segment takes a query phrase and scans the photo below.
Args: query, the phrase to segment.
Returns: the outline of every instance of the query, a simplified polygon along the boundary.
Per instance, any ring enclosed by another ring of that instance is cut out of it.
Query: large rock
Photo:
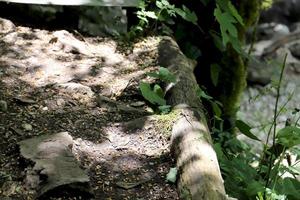
[[[15,29],[15,25],[10,21],[2,18],[0,18],[0,34],[6,34],[14,30]]]
[[[75,190],[80,191],[86,195],[91,195],[89,184],[89,178],[83,169],[80,168],[71,151],[73,143],[72,137],[67,132],[63,132],[51,135],[44,135],[19,142],[21,156],[35,163],[32,169],[27,171],[25,183],[28,189],[37,190],[37,197],[40,197],[57,192],[62,188],[65,190]]]

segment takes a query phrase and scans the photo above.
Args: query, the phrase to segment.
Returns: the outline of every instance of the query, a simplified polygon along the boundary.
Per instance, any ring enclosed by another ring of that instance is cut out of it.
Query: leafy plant
[[[229,42],[237,52],[241,52],[241,46],[239,42],[238,35],[237,24],[244,25],[243,21],[241,17],[236,9],[231,2],[232,1],[224,0],[217,0],[216,3],[216,7],[214,13],[215,16],[217,21],[219,22],[220,26],[221,33],[223,45],[226,46]]]
[[[166,100],[164,99],[165,95],[165,93],[159,84],[154,84],[153,88],[150,83],[142,82],[141,82],[139,86],[141,92],[143,97],[152,104],[156,106],[158,106],[159,111],[164,114],[170,112],[170,110],[171,106],[166,104]],[[176,76],[170,72],[167,68],[161,67],[160,67],[158,71],[149,73],[146,74],[149,76],[158,79],[166,84],[175,84],[176,82]]]
[[[131,31],[131,35],[135,35],[139,32],[143,32],[147,29],[153,29],[153,27],[156,32],[158,29],[158,23],[160,23],[161,33],[169,35],[174,32],[170,29],[169,25],[173,25],[175,23],[173,19],[177,17],[180,17],[186,21],[191,23],[195,25],[195,26],[199,28],[197,22],[198,22],[198,18],[194,11],[191,10],[183,4],[181,7],[177,7],[173,4],[172,4],[167,0],[149,1],[145,1],[141,0],[139,4],[139,11],[137,11],[137,16],[139,20],[138,25],[134,26]]]
[[[213,112],[213,116],[214,116],[212,120],[213,120],[212,126],[213,126],[214,131],[216,127],[216,122],[221,122],[221,125],[219,126],[220,130],[222,126],[222,122],[223,120],[221,119],[222,111],[222,103],[218,101],[217,101],[211,96],[207,94],[204,90],[199,87],[198,86],[197,93],[197,94],[199,98],[208,102],[209,102],[210,105]]]
[[[298,123],[300,116],[299,116],[294,125],[287,123],[285,127],[277,131],[277,120],[282,110],[278,103],[283,74],[285,66],[286,56],[281,69],[281,71],[279,79],[274,86],[276,87],[276,102],[274,112],[273,121],[269,130],[267,141],[264,143],[251,132],[251,126],[245,122],[240,120],[236,120],[236,126],[242,134],[256,141],[260,141],[264,148],[263,152],[261,156],[251,153],[251,148],[244,143],[229,135],[223,132],[219,131],[219,136],[216,140],[215,148],[218,156],[223,174],[225,178],[225,186],[229,194],[240,199],[274,200],[297,199],[299,194],[300,183],[294,178],[283,176],[287,173],[295,177],[300,174],[300,170],[294,167],[300,161],[299,158],[300,154],[298,147],[300,143],[300,129]],[[294,165],[289,159],[291,151],[297,157]],[[287,166],[283,164],[284,159],[288,160],[289,165]],[[291,112],[296,115],[299,111],[295,109]],[[269,137],[273,137],[271,145],[269,145]]]

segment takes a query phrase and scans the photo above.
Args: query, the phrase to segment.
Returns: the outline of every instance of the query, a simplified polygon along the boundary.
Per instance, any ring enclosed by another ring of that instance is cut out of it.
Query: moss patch
[[[175,110],[167,114],[163,115],[156,115],[156,117],[155,117],[157,121],[156,126],[160,129],[163,134],[169,137],[171,136],[171,133],[173,125],[177,120],[180,115],[180,111],[179,110]]]

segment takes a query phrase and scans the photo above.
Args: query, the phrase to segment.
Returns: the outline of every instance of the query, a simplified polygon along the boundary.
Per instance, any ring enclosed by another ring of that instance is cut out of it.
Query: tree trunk
[[[201,102],[196,93],[197,87],[197,83],[193,71],[196,63],[186,58],[177,45],[171,38],[164,37],[159,45],[159,65],[167,68],[177,76],[177,82],[173,88],[169,91],[168,101],[175,109],[180,111],[180,116],[173,126],[172,131],[172,151],[177,159],[176,163],[178,171],[178,188],[181,199],[202,200],[214,200],[227,199],[222,179],[216,154],[212,146],[212,142],[203,111]]]

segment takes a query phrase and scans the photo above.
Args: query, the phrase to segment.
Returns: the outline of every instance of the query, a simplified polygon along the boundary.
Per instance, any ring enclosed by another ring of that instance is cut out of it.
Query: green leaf
[[[163,8],[164,10],[164,6],[162,2],[160,1],[156,1],[156,6],[162,10]]]
[[[159,75],[157,71],[155,72],[150,72],[146,73],[146,75],[154,78],[159,78]]]
[[[176,83],[176,76],[170,72],[167,68],[161,67],[160,67],[158,72],[153,72],[147,73],[148,76],[160,79],[161,80],[168,83]]]
[[[286,178],[277,182],[279,183],[276,186],[276,191],[277,191],[281,194],[286,194],[289,200],[294,200],[299,199],[300,189],[300,182],[298,180],[291,178]]]
[[[286,195],[278,194],[278,193],[276,190],[272,189],[266,188],[265,193],[265,197],[266,195],[265,199],[268,200],[287,200]]]
[[[221,70],[221,67],[217,64],[212,64],[210,68],[210,73],[212,82],[214,86],[217,86],[219,77],[219,74]]]
[[[150,11],[143,11],[144,16],[154,19],[157,19],[157,17],[155,13],[156,12]]]
[[[256,137],[252,132],[251,134],[251,127],[243,121],[241,120],[237,120],[236,122],[236,126],[240,131],[241,133],[254,140],[260,141],[260,139]]]
[[[198,19],[196,14],[184,5],[183,4],[182,9],[178,8],[174,8],[176,13],[180,16],[185,20],[194,24],[194,25],[198,25],[197,24]]]
[[[221,32],[223,43],[226,47],[226,45],[230,40],[230,36],[236,38],[237,38],[238,34],[237,28],[236,28],[234,24],[237,23],[237,22],[233,16],[230,13],[226,12],[222,12],[219,6],[217,6],[214,11],[214,15],[219,23],[220,25]]]
[[[208,100],[212,100],[214,98],[206,94],[206,92],[200,88],[198,88],[196,92],[198,97]]]
[[[236,52],[240,53],[244,53],[242,51],[240,42],[238,38],[236,37],[229,36],[229,41],[234,49],[236,50]]]
[[[228,7],[231,13],[235,18],[241,25],[244,25],[242,17],[240,16],[238,12],[234,6],[231,2],[232,1],[228,1]]]
[[[215,116],[217,116],[219,119],[221,117],[222,111],[219,106],[218,104],[213,101],[211,101],[212,108]]]
[[[164,98],[164,93],[161,87],[157,84],[155,84],[153,90],[159,97]]]
[[[159,69],[159,79],[168,83],[173,82],[171,83],[175,83],[176,81],[176,76],[170,72],[167,68],[161,67]]]
[[[169,105],[162,105],[164,106],[159,106],[158,108],[161,114],[168,114],[171,110],[171,106]]]
[[[212,0],[200,0],[205,6]]]
[[[166,100],[162,98],[156,93],[152,90],[150,85],[149,83],[141,82],[139,86],[139,87],[144,98],[150,102],[150,103],[155,104],[162,105],[166,105]]]
[[[170,169],[167,175],[166,180],[167,181],[173,183],[177,182],[176,181],[177,172],[177,168],[175,166],[174,168],[170,168]]]
[[[246,190],[247,196],[254,196],[260,192],[263,192],[264,190],[264,185],[260,182],[254,180],[250,180],[247,184]]]
[[[278,142],[287,148],[291,148],[292,147],[300,144],[300,129],[294,126],[287,126],[279,130],[276,136]]]
[[[225,47],[223,43],[222,44],[222,39],[216,32],[212,31],[210,31],[210,35],[213,37],[213,41],[216,47],[221,51],[225,51]]]
[[[200,49],[196,46],[189,42],[186,42],[184,46],[184,53],[187,57],[195,60],[202,54]]]
[[[228,0],[216,0],[217,4],[217,6],[218,6],[223,10],[226,12],[229,11],[228,4]]]
[[[294,146],[294,147],[290,149],[291,154],[296,155],[297,160],[300,159],[300,147],[298,146]]]

